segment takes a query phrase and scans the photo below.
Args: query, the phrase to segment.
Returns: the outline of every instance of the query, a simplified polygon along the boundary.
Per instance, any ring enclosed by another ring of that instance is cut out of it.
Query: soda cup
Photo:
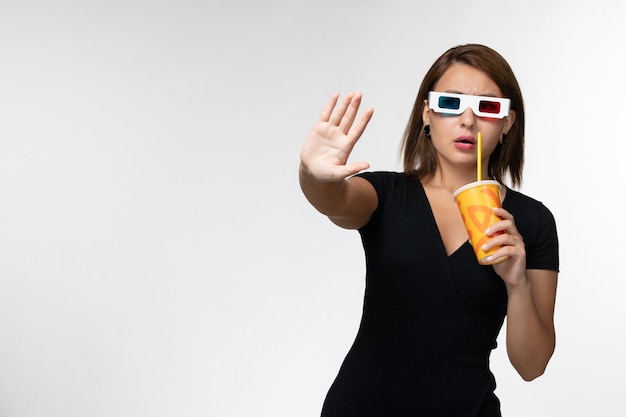
[[[509,257],[503,257],[487,261],[487,258],[496,251],[498,247],[491,248],[487,253],[481,247],[492,238],[484,233],[490,227],[501,219],[493,213],[493,207],[502,208],[500,194],[501,186],[497,181],[491,180],[483,180],[470,183],[456,190],[453,194],[468,233],[470,241],[476,255],[478,262],[483,265],[487,265],[502,262]]]

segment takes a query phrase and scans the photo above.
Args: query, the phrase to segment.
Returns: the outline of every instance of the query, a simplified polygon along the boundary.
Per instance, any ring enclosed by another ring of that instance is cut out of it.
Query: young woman
[[[493,212],[502,219],[488,231],[493,238],[485,249],[502,245],[492,257],[508,259],[493,265],[478,264],[453,197],[455,189],[476,180],[476,133],[482,132],[482,176],[518,188],[522,179],[524,140],[524,109],[521,91],[511,67],[497,52],[485,46],[472,44],[450,48],[434,63],[423,80],[403,139],[404,172],[361,172],[370,167],[366,162],[348,162],[349,155],[374,113],[370,107],[357,119],[361,94],[348,94],[341,102],[336,94],[330,99],[302,148],[299,174],[302,191],[313,206],[340,227],[359,230],[366,255],[366,287],[362,319],[357,337],[328,393],[322,409],[323,417],[406,416],[501,416],[499,401],[495,395],[495,380],[489,368],[489,357],[506,316],[506,347],[511,363],[527,382],[543,374],[556,345],[553,318],[559,265],[557,232],[553,215],[543,204],[508,187],[502,186],[502,208]]]

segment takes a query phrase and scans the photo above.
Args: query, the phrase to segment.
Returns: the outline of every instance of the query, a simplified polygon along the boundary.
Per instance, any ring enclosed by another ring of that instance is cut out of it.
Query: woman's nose
[[[460,119],[461,125],[469,129],[473,128],[475,126],[476,120],[476,116],[470,107],[469,107],[460,115]]]

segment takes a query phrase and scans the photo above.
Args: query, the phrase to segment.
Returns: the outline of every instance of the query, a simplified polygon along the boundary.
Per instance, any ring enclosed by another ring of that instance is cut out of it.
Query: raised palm
[[[352,150],[364,131],[373,114],[373,108],[367,108],[356,124],[354,123],[361,103],[362,94],[349,93],[338,105],[339,94],[334,94],[326,105],[303,146],[300,156],[302,165],[310,175],[319,181],[329,182],[342,180],[363,170],[368,168],[369,164],[365,162],[356,162],[348,163],[348,159]]]

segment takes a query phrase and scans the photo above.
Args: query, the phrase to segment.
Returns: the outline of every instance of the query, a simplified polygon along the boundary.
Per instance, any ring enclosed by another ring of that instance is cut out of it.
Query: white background
[[[0,417],[252,416],[267,417],[318,416],[324,396],[354,338],[360,318],[364,283],[363,256],[357,232],[338,229],[306,203],[297,183],[299,149],[327,99],[334,92],[363,91],[365,106],[373,106],[376,114],[352,158],[371,162],[372,169],[399,170],[398,145],[421,79],[432,62],[449,47],[468,42],[486,43],[507,58],[521,83],[527,108],[527,161],[522,191],[544,202],[556,216],[561,242],[561,270],[556,311],[557,349],[545,375],[528,384],[509,365],[503,345],[491,355],[504,416],[625,416],[623,390],[625,385],[624,220],[620,195],[625,162],[626,72],[623,40],[625,7],[621,1],[445,1],[221,1],[165,0],[85,1],[3,0],[0,4]]]

